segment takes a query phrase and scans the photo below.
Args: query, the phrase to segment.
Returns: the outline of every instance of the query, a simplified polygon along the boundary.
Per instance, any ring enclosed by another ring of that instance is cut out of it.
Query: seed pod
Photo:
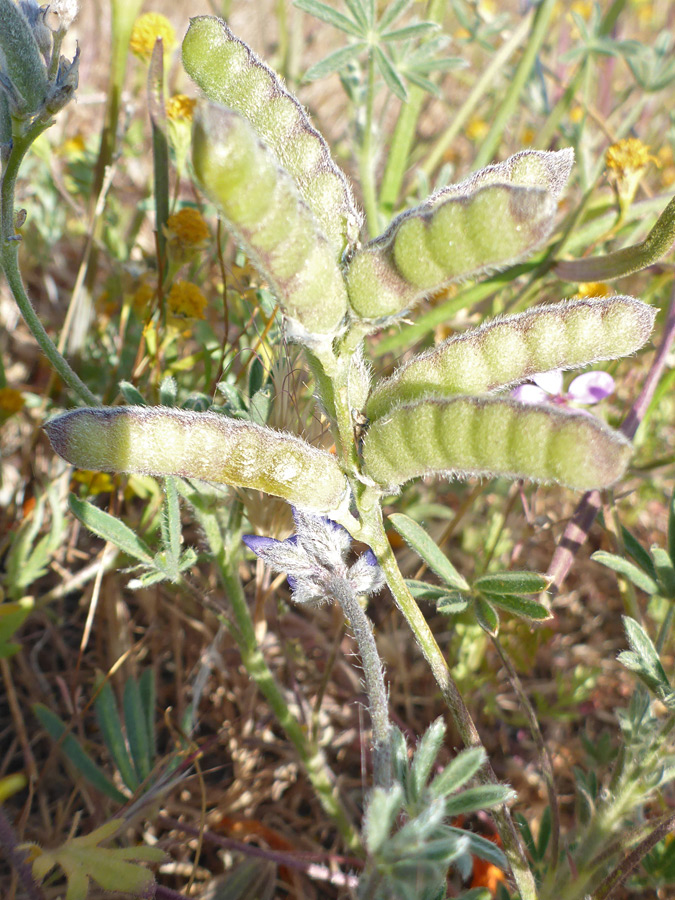
[[[547,189],[500,184],[487,184],[466,195],[451,193],[438,199],[432,198],[425,204],[396,218],[385,233],[356,252],[349,265],[347,279],[350,305],[361,318],[373,319],[400,314],[430,293],[458,279],[482,272],[492,267],[511,264],[539,246],[550,234],[557,205],[554,194]]]
[[[578,490],[609,487],[623,475],[631,454],[631,444],[626,438],[590,416],[542,406],[530,406],[506,398],[482,397],[458,397],[444,401],[427,400],[397,408],[371,425],[366,434],[363,447],[364,474],[388,489],[395,489],[412,478],[432,474],[462,477],[473,475],[502,476],[542,482],[557,482]]]
[[[156,476],[176,475],[260,490],[283,498],[299,508],[325,513],[337,510],[348,496],[348,484],[334,457],[324,451],[314,448],[298,437],[215,413],[199,413],[163,407],[152,408],[131,406],[94,409],[78,409],[58,416],[44,426],[55,452],[76,467],[92,470],[146,474]]]
[[[312,212],[302,200],[291,177],[282,169],[266,146],[259,141],[247,121],[237,113],[209,103],[195,114],[193,129],[193,162],[195,171],[206,193],[220,209],[230,228],[269,282],[284,311],[294,321],[295,331],[290,334],[301,341],[304,334],[333,336],[339,331],[347,309],[346,289],[339,265],[332,248],[319,229]]]
[[[48,87],[46,67],[30,24],[23,12],[13,0],[0,0],[0,72],[3,76],[13,114],[26,118],[39,113],[42,108],[46,98]]]
[[[294,96],[285,89],[276,73],[257,57],[249,47],[232,33],[223,20],[210,16],[192,17],[182,48],[182,58],[186,70],[208,99],[238,111],[248,120],[256,132],[273,152],[281,166],[293,176],[305,201],[316,217],[320,227],[340,258],[346,247],[356,241],[363,220],[355,205],[349,184],[344,174],[334,162],[324,138],[311,124],[304,110]]]
[[[652,329],[656,310],[636,299],[624,296],[572,301],[535,308],[519,314],[496,320],[445,342],[399,367],[390,378],[379,383],[369,398],[365,413],[373,421],[393,406],[433,395],[440,398],[460,394],[478,394],[522,381],[537,373],[557,369],[573,369],[604,360],[618,358],[635,352],[647,341]]]

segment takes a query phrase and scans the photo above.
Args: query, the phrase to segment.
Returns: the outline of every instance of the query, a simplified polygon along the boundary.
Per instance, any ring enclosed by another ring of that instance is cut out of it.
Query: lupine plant
[[[551,856],[545,859],[546,845],[527,849],[507,807],[514,793],[497,781],[446,659],[416,601],[433,597],[441,613],[470,612],[498,646],[499,610],[537,622],[551,617],[544,593],[551,580],[533,571],[463,578],[420,527],[403,515],[392,516],[392,524],[444,584],[440,587],[403,579],[386,532],[382,506],[414,479],[486,477],[560,484],[579,491],[606,490],[620,482],[633,451],[627,435],[563,403],[529,402],[521,386],[544,373],[568,371],[634,354],[650,339],[656,310],[636,298],[620,295],[548,303],[486,322],[408,359],[387,378],[374,379],[365,348],[367,337],[412,316],[422,301],[453,284],[503,270],[544,248],[557,222],[558,206],[574,163],[573,151],[524,151],[437,191],[396,217],[370,241],[348,179],[333,160],[328,145],[280,79],[220,18],[193,18],[182,45],[183,66],[202,94],[192,128],[192,164],[197,184],[266,282],[282,315],[285,338],[302,347],[335,448],[334,453],[217,404],[202,412],[178,407],[170,380],[162,388],[165,404],[151,407],[128,385],[122,390],[130,405],[102,407],[48,343],[43,344],[67,385],[87,404],[50,419],[44,426],[55,452],[78,468],[165,478],[166,504],[161,530],[162,550],[156,554],[120,521],[73,497],[70,510],[87,525],[137,561],[138,585],[181,580],[197,557],[180,546],[180,497],[192,509],[221,571],[242,653],[297,749],[318,793],[351,847],[359,845],[331,791],[324,758],[308,743],[275,691],[255,642],[235,567],[241,549],[223,536],[218,494],[208,483],[261,491],[291,504],[296,528],[288,540],[248,534],[242,542],[273,569],[287,575],[293,601],[299,604],[339,603],[358,643],[372,726],[374,784],[366,805],[362,839],[368,859],[356,892],[363,898],[443,898],[450,865],[466,873],[473,853],[507,867],[522,900],[607,896],[620,850],[653,847],[645,830],[613,846],[626,815],[675,775],[669,761],[660,761],[646,736],[669,727],[655,719],[646,689],[653,690],[673,714],[672,689],[651,642],[638,622],[627,621],[630,650],[621,660],[646,682],[621,722],[630,759],[615,769],[612,795],[587,789],[586,833],[562,860],[557,812]],[[77,61],[54,63],[57,46],[46,52],[38,42],[40,24],[8,0],[1,0],[4,93],[0,94],[0,136],[3,142],[2,266],[15,294],[24,295],[16,264],[13,191],[21,156],[75,89]],[[465,748],[444,770],[435,762],[446,731],[440,720],[429,727],[409,760],[406,741],[389,716],[386,677],[367,610],[367,598],[385,588],[408,623],[437,681]],[[456,826],[454,818],[490,808],[504,850]],[[664,217],[645,252],[652,259],[672,231],[671,216]],[[365,32],[375,4],[348,3]],[[631,270],[624,257],[606,263],[619,273]],[[52,857],[44,857],[32,872],[42,878]],[[368,548],[351,559],[353,540]],[[386,55],[377,62],[389,74]]]

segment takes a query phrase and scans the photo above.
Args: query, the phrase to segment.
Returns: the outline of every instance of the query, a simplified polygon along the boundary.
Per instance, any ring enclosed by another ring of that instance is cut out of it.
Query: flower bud
[[[311,124],[305,112],[294,96],[285,89],[276,73],[257,57],[249,47],[232,33],[224,21],[211,16],[199,16],[192,18],[182,48],[183,63],[187,72],[210,100],[235,110],[245,117],[275,156],[278,162],[294,178],[303,199],[312,211],[339,259],[348,244],[356,242],[363,218],[356,209],[349,184],[344,174],[333,161],[325,140]]]
[[[391,377],[379,383],[369,398],[365,413],[372,420],[382,415],[392,406],[413,401],[432,394],[440,398],[460,394],[478,394],[525,380],[535,374],[556,369],[573,369],[604,360],[618,358],[635,352],[647,341],[652,329],[656,310],[636,299],[624,296],[612,296],[537,307],[522,313],[495,320],[458,337],[454,337],[431,350],[415,357],[397,369]]]
[[[195,171],[206,193],[220,209],[228,224],[259,269],[266,277],[295,329],[290,335],[304,341],[303,334],[333,336],[339,331],[347,309],[346,289],[336,256],[320,230],[312,212],[302,200],[292,179],[278,164],[268,148],[259,141],[247,121],[236,112],[210,104],[195,114],[193,133],[193,162]]]
[[[580,491],[608,487],[616,482],[626,470],[632,447],[627,439],[590,416],[549,407],[524,405],[513,400],[483,396],[458,398],[443,401],[427,400],[396,408],[371,425],[366,434],[363,447],[364,474],[388,489],[394,489],[413,478],[428,475],[467,477],[471,475],[502,476],[542,482],[557,482]]]
[[[19,7],[11,0],[0,0],[0,77],[11,93],[11,102],[16,108],[11,110],[14,115],[29,118],[41,111],[48,91],[47,71],[35,35],[28,19]]]
[[[542,244],[552,229],[558,198],[567,180],[573,159],[571,149],[553,153],[525,151],[498,165],[481,170],[462,183],[441,189],[420,206],[397,217],[383,234],[359,250],[351,260],[347,275],[350,305],[361,318],[374,319],[396,315],[413,306],[425,296],[460,278],[481,273],[492,267],[510,265]]]
[[[133,406],[95,409],[78,409],[58,416],[44,426],[55,452],[78,468],[100,471],[138,473],[156,476],[176,475],[260,490],[283,498],[298,507],[322,513],[329,513],[338,509],[348,496],[348,484],[335,458],[326,452],[312,447],[300,438],[245,421],[232,419],[218,413],[197,413],[165,407],[150,408]]]

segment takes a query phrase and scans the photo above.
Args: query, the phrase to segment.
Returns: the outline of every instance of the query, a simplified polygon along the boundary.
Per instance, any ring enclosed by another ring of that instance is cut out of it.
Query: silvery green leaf
[[[445,724],[442,719],[438,717],[428,728],[423,735],[415,751],[411,766],[411,790],[415,799],[421,797],[424,788],[444,740],[446,729]]]
[[[377,786],[370,794],[365,817],[364,830],[365,843],[369,853],[376,855],[390,835],[402,806],[403,800],[403,790],[398,784],[386,790]]]
[[[490,603],[519,617],[537,621],[544,621],[552,619],[553,615],[550,610],[543,605],[534,600],[527,597],[516,595],[502,595],[485,592],[485,597]]]
[[[390,60],[380,47],[374,46],[374,55],[377,67],[385,82],[394,95],[403,102],[407,102],[407,92],[405,86],[401,77]]]
[[[478,771],[485,761],[486,755],[483,748],[469,748],[459,753],[457,757],[448,764],[442,772],[435,777],[430,786],[431,795],[435,798],[443,798],[463,787]]]
[[[323,3],[318,0],[294,0],[294,5],[299,9],[314,16],[324,22],[342,31],[354,36],[361,37],[363,33],[363,29],[357,24],[342,13]]]
[[[147,565],[153,564],[153,557],[150,548],[129,528],[117,518],[96,507],[87,501],[83,501],[71,494],[68,499],[68,504],[71,511],[90,531],[117,547],[128,555]]]
[[[417,22],[382,34],[382,41],[388,42],[412,39],[426,37],[431,33],[439,30],[440,26],[436,23],[432,22]]]
[[[482,809],[488,809],[505,803],[516,798],[516,792],[506,785],[499,785],[488,784],[469,788],[446,799],[445,809],[446,815],[450,817],[469,814]]]
[[[495,609],[486,599],[479,595],[475,598],[474,605],[474,610],[478,623],[485,632],[492,636],[497,636],[499,629],[499,618]]]
[[[657,573],[657,577],[660,593],[669,600],[675,599],[675,569],[668,553],[662,548],[655,546],[651,548],[651,553]]]
[[[614,554],[603,551],[597,551],[591,555],[591,559],[604,565],[621,575],[625,577],[642,590],[651,595],[657,593],[659,587],[652,578],[628,560]]]
[[[344,68],[353,60],[357,58],[363,52],[367,45],[363,42],[357,42],[346,47],[340,49],[331,53],[318,63],[314,64],[305,73],[303,78],[307,81],[315,81],[327,76]]]
[[[121,381],[118,385],[119,390],[127,403],[133,405],[146,406],[147,404],[143,396],[134,385],[126,381]]]
[[[460,575],[450,561],[421,526],[411,518],[403,514],[392,514],[389,519],[396,530],[410,545],[429,567],[450,587],[462,590],[470,590],[469,586],[465,579]]]
[[[539,593],[547,589],[551,581],[549,577],[535,572],[523,571],[491,573],[480,577],[473,584],[474,589],[494,594],[505,595],[530,594]]]

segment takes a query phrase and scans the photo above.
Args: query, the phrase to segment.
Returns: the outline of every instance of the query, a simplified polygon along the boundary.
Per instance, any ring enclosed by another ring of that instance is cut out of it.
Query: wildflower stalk
[[[294,746],[323,808],[333,820],[347,846],[354,852],[362,847],[359,837],[337,795],[334,777],[321,750],[308,738],[299,722],[292,713],[260,649],[237,569],[237,554],[235,548],[240,547],[240,529],[227,529],[228,541],[224,540],[216,509],[209,506],[208,501],[184,487],[178,480],[177,487],[190,503],[201,526],[220,575],[234,618],[234,624],[228,623],[231,632],[237,642],[244,666],[266,699],[275,716]]]
[[[498,149],[506,124],[513,113],[543,43],[547,37],[550,18],[555,4],[555,0],[544,0],[537,8],[532,25],[530,38],[512,79],[507,93],[495,111],[493,122],[489,132],[478,151],[474,164],[475,169],[479,169],[490,163]]]
[[[0,267],[4,273],[10,290],[29,329],[45,355],[62,381],[87,405],[100,406],[100,401],[79,378],[51,340],[35,311],[25,291],[18,263],[19,236],[15,234],[14,219],[14,201],[16,180],[20,166],[26,153],[33,142],[50,125],[51,119],[37,121],[23,134],[15,134],[11,151],[4,165],[0,187]]]

